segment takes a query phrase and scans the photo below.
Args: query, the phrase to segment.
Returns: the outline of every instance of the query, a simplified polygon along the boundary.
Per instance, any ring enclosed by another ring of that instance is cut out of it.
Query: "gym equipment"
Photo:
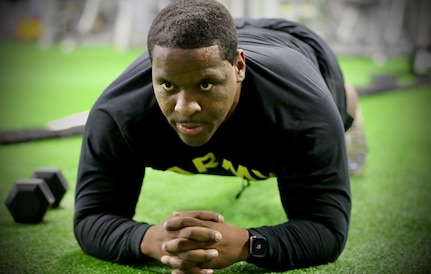
[[[84,130],[88,115],[89,111],[85,111],[54,120],[49,122],[46,126],[39,128],[20,129],[7,131],[0,131],[0,144],[11,144],[30,141],[71,136],[78,135],[82,134]]]
[[[38,168],[32,173],[32,178],[37,178],[45,180],[52,193],[54,196],[55,200],[52,206],[54,208],[58,207],[61,201],[69,186],[66,180],[61,172],[59,168]]]
[[[54,202],[54,197],[47,184],[43,179],[32,178],[30,179],[17,180],[6,200],[5,204],[16,222],[23,223],[37,223],[42,221],[44,215]]]
[[[16,222],[25,223],[34,223],[41,222],[48,209],[58,207],[69,186],[60,169],[56,168],[37,168],[29,179],[21,179],[16,182],[8,196],[5,202],[8,209]]]

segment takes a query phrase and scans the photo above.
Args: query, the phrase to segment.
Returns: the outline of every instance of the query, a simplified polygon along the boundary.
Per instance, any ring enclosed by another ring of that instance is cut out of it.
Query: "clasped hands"
[[[246,260],[249,256],[248,249],[248,230],[226,223],[223,216],[215,212],[207,211],[185,211],[183,212],[175,212],[163,222],[150,227],[143,238],[141,245],[141,251],[146,255],[161,261],[161,262],[174,268],[172,273],[176,274],[197,273],[212,273],[213,269],[226,267],[238,261]]]

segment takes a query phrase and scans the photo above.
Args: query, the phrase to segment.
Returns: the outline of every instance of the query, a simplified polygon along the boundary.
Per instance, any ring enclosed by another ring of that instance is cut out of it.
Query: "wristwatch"
[[[267,241],[265,237],[254,231],[253,232],[249,230],[250,237],[249,240],[249,252],[251,257],[263,257],[266,255],[267,247]]]

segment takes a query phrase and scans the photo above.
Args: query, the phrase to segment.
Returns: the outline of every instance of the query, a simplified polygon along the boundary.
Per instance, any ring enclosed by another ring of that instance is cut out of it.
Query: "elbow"
[[[74,235],[78,245],[83,252],[93,257],[101,259],[106,259],[101,257],[100,250],[97,246],[97,240],[95,239],[95,235],[91,232],[91,228],[90,221],[92,221],[87,219],[91,216],[80,218],[74,217],[73,227]]]
[[[90,250],[87,249],[85,243],[89,241],[88,240],[86,236],[86,233],[82,233],[84,232],[83,225],[84,227],[84,219],[77,219],[76,217],[74,218],[73,227],[74,235],[77,242],[82,251],[87,254],[92,255]]]
[[[332,231],[333,238],[331,246],[331,249],[327,250],[328,257],[328,263],[331,263],[336,261],[343,252],[345,248],[347,242],[348,236],[348,228],[341,232],[339,231]]]

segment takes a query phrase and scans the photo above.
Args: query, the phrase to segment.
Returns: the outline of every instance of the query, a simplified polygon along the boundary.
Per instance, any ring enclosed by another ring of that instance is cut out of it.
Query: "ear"
[[[236,70],[237,80],[238,83],[243,81],[245,78],[246,65],[245,58],[245,54],[243,50],[240,49],[237,51],[237,55],[236,60],[234,65]]]

